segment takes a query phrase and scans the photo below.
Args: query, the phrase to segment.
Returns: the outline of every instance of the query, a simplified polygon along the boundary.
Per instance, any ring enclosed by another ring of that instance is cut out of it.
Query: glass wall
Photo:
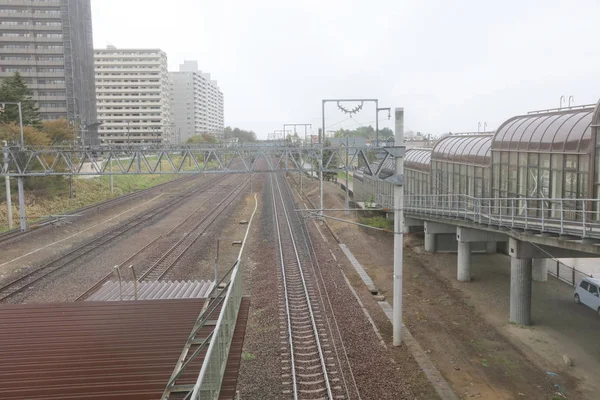
[[[465,195],[475,198],[489,197],[490,183],[491,149],[492,135],[469,135],[467,136],[448,136],[439,140],[434,147],[431,157],[432,161],[431,172],[433,194],[446,195]]]
[[[587,198],[591,195],[590,159],[593,151],[591,136],[593,108],[582,109],[533,114],[513,118],[504,123],[496,132],[492,145],[492,193],[494,197],[514,199],[503,203],[506,208],[503,212],[514,212],[519,215],[524,215],[551,218],[560,218],[561,203],[560,199],[573,199],[562,202],[565,218],[577,220],[583,202],[577,202],[573,200]],[[531,198],[540,199],[526,202],[522,198]],[[510,204],[518,204],[518,208],[514,211]]]
[[[426,195],[430,194],[430,182],[431,160],[431,150],[427,149],[408,149],[405,156],[404,163],[405,184],[404,189],[404,193],[409,196],[414,195]]]

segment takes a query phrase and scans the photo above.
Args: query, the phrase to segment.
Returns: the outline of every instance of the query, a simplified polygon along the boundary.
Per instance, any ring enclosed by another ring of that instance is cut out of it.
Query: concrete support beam
[[[471,242],[460,242],[459,240],[458,245],[457,268],[457,281],[467,282],[471,280],[470,272],[471,254]]]
[[[422,220],[417,219],[413,218],[405,217],[403,223],[403,232],[405,233],[409,233],[415,231],[419,231],[424,229],[424,221]]]
[[[424,221],[425,245],[425,252],[436,252],[436,235],[443,234],[455,234],[456,229],[453,225],[442,224],[434,222]]]
[[[493,254],[497,252],[497,242],[493,241],[489,241],[491,242],[486,242],[486,248],[485,252],[488,254]]]
[[[510,256],[516,258],[564,258],[575,258],[598,257],[597,253],[585,253],[575,250],[557,247],[552,247],[540,244],[535,244],[528,242],[519,240],[511,237],[509,240],[509,247],[508,251]]]
[[[455,227],[451,225],[438,223],[436,222],[424,221],[424,229],[425,233],[436,234],[451,234],[456,232],[456,227]]]
[[[461,227],[457,227],[456,230],[457,240],[464,242],[497,242],[508,241],[509,238],[506,234],[468,228]]]
[[[510,322],[520,325],[530,325],[531,321],[531,308],[532,286],[532,258],[524,258],[520,259],[511,257],[511,274],[510,297]]]
[[[532,264],[532,277],[533,281],[538,282],[546,282],[548,279],[548,263],[554,263],[553,259],[533,259]]]

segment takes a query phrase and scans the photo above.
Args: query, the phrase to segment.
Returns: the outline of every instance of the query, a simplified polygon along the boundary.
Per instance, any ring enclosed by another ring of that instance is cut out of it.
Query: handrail
[[[480,224],[493,225],[557,233],[563,235],[574,235],[583,238],[600,238],[600,199],[551,198],[529,197],[481,198],[462,194],[440,194],[438,195],[405,195],[405,212],[419,214],[448,216],[470,220]]]
[[[198,377],[193,387],[178,388],[178,392],[188,392],[186,398],[195,399],[203,398],[216,399],[219,394],[239,311],[242,297],[242,274],[240,270],[241,259],[254,217],[258,207],[258,201],[255,193],[255,207],[248,224],[237,259],[231,269],[224,275],[219,284],[230,274],[230,280],[222,291],[215,296],[214,292],[219,285],[215,283],[213,290],[209,295],[209,299],[198,316],[195,324],[163,393],[162,399],[168,399],[177,387],[176,382],[185,369],[202,350],[208,346]],[[189,351],[196,340],[196,336],[220,305],[221,309],[215,327],[208,337],[204,339],[188,358]]]

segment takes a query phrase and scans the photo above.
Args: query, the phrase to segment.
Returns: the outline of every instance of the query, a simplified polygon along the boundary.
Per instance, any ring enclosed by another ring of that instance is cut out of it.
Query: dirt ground
[[[584,398],[578,389],[577,380],[560,370],[558,376],[547,375],[544,369],[534,363],[537,357],[528,355],[523,348],[518,347],[496,328],[486,313],[481,313],[464,293],[452,285],[450,279],[438,273],[437,268],[448,267],[440,264],[451,262],[449,258],[439,258],[422,252],[422,241],[413,235],[405,238],[404,267],[404,323],[460,398],[495,399],[552,399],[559,392],[566,393],[569,399]],[[329,225],[344,244],[348,246],[371,277],[388,302],[392,303],[392,281],[393,239],[392,234],[368,229],[328,219]],[[343,208],[344,193],[334,183],[326,183],[325,208]],[[381,318],[381,312],[374,301],[368,298],[365,304],[384,335],[391,335],[391,325],[386,318]],[[310,184],[305,181],[305,192],[316,205],[318,200],[318,185],[314,182]],[[366,292],[365,284],[355,275],[352,281],[358,291]],[[342,212],[329,212],[328,214],[339,218],[354,219],[355,215],[347,216]]]
[[[433,388],[406,348],[394,348],[382,342],[343,278],[342,266],[344,259],[340,249],[332,247],[335,242],[328,232],[322,231],[309,219],[308,227],[314,242],[318,263],[314,269],[326,297],[320,307],[334,321],[327,336],[336,349],[332,355],[337,354],[351,365],[351,371],[343,371],[349,386],[357,385],[362,399],[417,399],[428,400],[438,398]],[[292,398],[282,393],[282,379],[286,373],[286,360],[282,355],[279,318],[282,306],[277,302],[278,273],[277,254],[270,196],[265,196],[262,189],[260,200],[260,212],[253,228],[249,251],[244,259],[248,266],[245,270],[245,289],[252,299],[237,390],[243,399],[273,399]],[[266,185],[264,179],[259,185]]]

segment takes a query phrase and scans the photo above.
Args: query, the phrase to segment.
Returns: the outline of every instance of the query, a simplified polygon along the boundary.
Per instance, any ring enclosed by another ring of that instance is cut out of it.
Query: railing
[[[258,207],[258,202],[255,194],[255,208],[249,221],[248,225],[237,260],[231,268],[214,287],[213,291],[209,296],[209,300],[200,314],[176,365],[161,399],[168,399],[173,393],[187,393],[185,399],[193,400],[202,399],[217,399],[219,395],[241,303],[243,291],[243,284],[242,273],[240,269],[241,259],[252,223]],[[189,365],[206,348],[206,353],[197,379],[194,385],[178,385],[178,380]],[[215,312],[220,312],[214,329],[208,337],[200,339],[196,336],[208,322]],[[217,290],[228,278],[230,280],[222,291]],[[188,352],[196,345],[191,356]]]
[[[225,291],[226,293],[220,314],[215,328],[198,378],[192,393],[191,399],[216,399],[219,394],[233,336],[242,297],[242,275],[239,269],[240,260],[238,260],[234,267],[230,282]]]
[[[553,276],[562,281],[574,287],[584,278],[588,277],[592,277],[592,275],[580,271],[573,267],[568,266],[558,260],[555,260],[556,264],[555,268],[548,268],[548,273]]]
[[[585,238],[600,238],[600,199],[553,199],[531,198],[479,198],[458,194],[447,194],[443,195],[428,195],[404,196],[405,214],[425,214],[470,220],[476,223],[543,232],[548,232]]]

